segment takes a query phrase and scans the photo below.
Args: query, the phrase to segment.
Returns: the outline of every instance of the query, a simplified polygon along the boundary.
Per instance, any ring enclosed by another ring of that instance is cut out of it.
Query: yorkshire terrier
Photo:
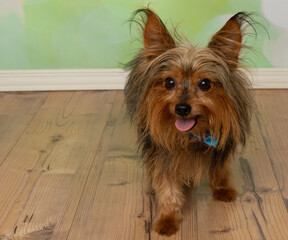
[[[246,138],[250,131],[250,121],[253,105],[252,98],[249,91],[250,83],[242,68],[239,58],[241,50],[246,46],[242,41],[246,33],[246,24],[251,22],[248,14],[240,12],[230,18],[224,26],[212,36],[207,47],[192,46],[189,42],[176,34],[171,35],[159,17],[151,9],[139,9],[135,14],[142,17],[139,22],[143,33],[144,46],[140,51],[137,57],[127,64],[127,68],[130,72],[124,91],[127,111],[138,130],[139,144],[147,171],[156,194],[157,208],[157,214],[154,224],[154,230],[160,234],[169,236],[177,232],[181,218],[181,208],[184,202],[184,185],[198,185],[203,175],[208,174],[209,184],[214,200],[227,202],[235,200],[237,194],[230,182],[230,172],[228,166],[238,145],[245,145]]]

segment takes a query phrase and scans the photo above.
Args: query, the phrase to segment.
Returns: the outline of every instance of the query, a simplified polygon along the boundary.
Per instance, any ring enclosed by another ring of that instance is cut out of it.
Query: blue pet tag
[[[191,133],[189,134],[189,138],[200,141],[210,146],[216,147],[217,141],[218,140],[217,137],[212,138],[212,137],[208,132],[205,137],[205,138],[200,140],[199,137],[196,136]]]

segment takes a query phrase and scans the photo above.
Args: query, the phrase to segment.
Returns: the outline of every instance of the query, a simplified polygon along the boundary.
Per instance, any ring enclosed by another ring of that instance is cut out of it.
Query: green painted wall
[[[136,0],[53,0],[9,0],[0,2],[0,69],[51,69],[70,68],[74,69],[81,68],[116,68],[121,67],[121,63],[126,63],[135,53],[135,49],[141,44],[134,40],[138,34],[136,28],[129,31],[130,26],[127,21],[133,12],[138,8],[149,5],[168,24],[168,28],[179,24],[179,28],[188,38],[193,43],[204,42],[217,30],[221,27],[227,18],[225,16],[233,14],[239,11],[246,11],[260,13],[263,0],[238,0],[157,0],[152,1]],[[247,58],[250,66],[255,67],[278,67],[273,59],[278,58],[271,54],[277,42],[286,31],[281,28],[264,21],[264,18],[256,18],[264,24],[269,32],[270,39],[263,29],[259,29],[258,37],[248,42],[255,48],[257,54],[249,53]],[[288,67],[288,60],[283,64]]]

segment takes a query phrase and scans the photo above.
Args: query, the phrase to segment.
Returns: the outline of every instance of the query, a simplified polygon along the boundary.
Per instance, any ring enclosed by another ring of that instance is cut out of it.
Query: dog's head
[[[224,26],[213,35],[207,47],[193,46],[189,43],[173,38],[159,17],[149,9],[143,9],[136,12],[142,14],[144,46],[137,57],[128,64],[130,75],[125,90],[127,108],[138,128],[141,137],[149,136],[154,143],[162,146],[171,151],[180,145],[186,148],[189,143],[205,137],[208,131],[212,137],[219,139],[216,146],[219,150],[229,146],[235,147],[239,143],[245,144],[245,137],[250,129],[250,120],[252,101],[248,90],[249,80],[239,68],[239,55],[244,45],[242,41],[244,34],[243,27],[249,17],[244,13],[239,13],[230,18]],[[189,140],[189,134],[197,137]]]

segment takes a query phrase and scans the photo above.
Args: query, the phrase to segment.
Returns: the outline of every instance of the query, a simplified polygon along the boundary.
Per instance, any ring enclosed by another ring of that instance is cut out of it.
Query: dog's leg
[[[157,176],[152,178],[152,185],[156,193],[157,205],[157,215],[156,220],[154,224],[154,230],[160,234],[163,235],[169,236],[176,233],[179,227],[179,221],[181,218],[181,208],[184,201],[184,197],[182,191],[182,184],[175,181],[175,179],[164,174],[161,176]]]
[[[228,165],[230,161],[230,155],[225,158],[225,154],[215,154],[212,160],[212,163],[209,170],[209,184],[212,191],[214,201],[215,200],[228,202],[236,200],[237,194],[236,190],[231,186],[229,179],[231,174],[228,168]]]

